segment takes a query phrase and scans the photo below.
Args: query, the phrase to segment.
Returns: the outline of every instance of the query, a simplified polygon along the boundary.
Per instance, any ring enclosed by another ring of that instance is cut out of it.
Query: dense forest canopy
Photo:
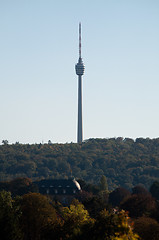
[[[135,140],[128,138],[124,139],[120,137],[119,138],[101,139],[89,139],[80,145],[75,143],[57,144],[53,144],[50,142],[47,144],[22,144],[18,143],[12,144],[8,144],[8,141],[4,140],[2,145],[0,145],[0,181],[7,181],[19,177],[30,177],[33,181],[46,178],[67,178],[72,175],[77,179],[82,179],[91,183],[98,183],[103,175],[106,176],[109,190],[115,189],[117,187],[121,186],[129,189],[138,184],[143,184],[148,189],[154,181],[159,181],[159,138],[155,139],[143,138],[138,138]]]

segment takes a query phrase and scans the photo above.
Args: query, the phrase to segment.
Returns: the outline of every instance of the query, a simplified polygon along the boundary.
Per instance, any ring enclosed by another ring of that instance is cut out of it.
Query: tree
[[[90,239],[95,240],[107,240],[111,239],[116,240],[135,240],[139,239],[137,235],[133,233],[133,229],[129,221],[128,215],[123,210],[119,212],[113,213],[106,211],[108,210],[102,210],[100,214],[95,223],[93,229],[91,229],[92,234]]]
[[[142,185],[138,185],[133,188],[132,189],[132,194],[137,194],[150,195],[150,194],[146,188]]]
[[[139,234],[140,237],[145,240],[158,240],[159,238],[159,223],[155,220],[151,218],[147,217],[141,217],[136,220],[135,219],[134,226],[134,231]]]
[[[126,199],[121,203],[120,208],[125,210],[129,212],[130,217],[135,217],[135,218],[143,216],[145,214],[150,214],[155,208],[156,210],[156,205],[155,200],[150,196],[152,195],[135,194],[133,195],[132,195]]]
[[[30,191],[31,191],[32,182],[31,179],[27,178],[17,178],[9,182],[8,187],[9,191],[11,191],[14,196],[18,195],[20,196],[25,194],[29,192]]]
[[[9,141],[8,143],[8,140],[2,140],[2,142],[4,145],[8,145]]]
[[[122,201],[129,196],[130,196],[130,191],[127,190],[127,189],[120,187],[118,188],[117,188],[109,194],[109,203],[113,204],[111,205],[115,207],[115,206],[119,206]]]
[[[107,180],[106,176],[103,175],[100,180],[100,182],[99,186],[101,191],[108,191],[108,187]]]
[[[159,200],[159,182],[157,181],[156,181],[151,185],[150,189],[150,193],[151,191],[152,196],[158,200]]]
[[[113,237],[112,236],[112,240],[137,240],[141,238],[137,235],[137,234],[133,232],[133,225],[134,224],[130,223],[129,218],[127,214],[127,213],[122,210],[123,211],[120,211],[118,215],[119,219],[119,223],[118,227],[120,229],[114,234],[117,236]]]
[[[24,233],[24,240],[40,240],[43,234],[43,230],[47,228],[47,226],[52,225],[50,226],[55,226],[59,223],[59,219],[54,208],[50,203],[49,199],[46,197],[38,193],[29,193],[25,195],[23,195],[21,203],[22,218],[21,219],[22,228]]]
[[[158,221],[159,223],[159,202],[157,199],[156,203],[156,207],[152,212],[150,215],[150,217]]]
[[[91,198],[91,196],[83,201],[83,204],[88,211],[90,215],[92,218],[96,218],[103,209],[108,208],[108,204],[107,201],[106,196],[103,196],[97,195],[99,196],[92,196]],[[103,198],[105,197],[105,199]]]
[[[90,225],[94,223],[94,220],[90,218],[88,211],[83,207],[85,206],[78,201],[79,200],[74,200],[70,206],[71,207],[64,207],[62,210],[62,216],[64,220],[63,231],[62,230],[63,236],[61,236],[65,239],[78,239],[79,236],[82,235],[82,229],[83,229],[85,225]]]
[[[0,193],[0,235],[2,240],[10,240],[8,239],[15,240],[21,240],[23,235],[20,229],[20,220],[21,214],[19,210],[19,206],[17,205],[16,201],[12,199],[11,194],[10,192],[2,191]]]
[[[87,183],[87,189],[83,190],[91,192],[94,194],[98,194],[100,190],[98,184],[99,181],[102,175],[107,177],[109,190],[113,190],[119,186],[121,186],[129,189],[136,185],[141,183],[147,188],[149,188],[153,181],[158,181],[159,171],[159,139],[138,139],[135,141],[131,139],[112,138],[110,139],[91,139],[86,141],[80,146],[77,144],[31,144],[3,144],[5,143],[9,143],[4,140],[2,145],[0,145],[0,180],[7,181],[16,177],[30,177],[36,180],[38,179],[54,177],[55,178],[63,178],[70,175],[70,169],[72,169],[73,174],[78,178],[84,179]]]

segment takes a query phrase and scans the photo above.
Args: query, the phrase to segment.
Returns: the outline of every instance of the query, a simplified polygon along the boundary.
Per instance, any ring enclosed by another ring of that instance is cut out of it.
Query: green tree
[[[84,208],[84,205],[77,200],[74,200],[70,207],[64,207],[62,210],[62,216],[64,220],[63,230],[63,234],[62,239],[78,239],[82,233],[82,229],[83,229],[85,225],[90,225],[94,223],[94,220],[90,218],[88,211]]]
[[[108,182],[109,190],[113,190],[119,186],[127,188],[133,188],[134,185],[143,184],[148,189],[154,181],[158,181],[159,171],[159,138],[155,139],[147,139],[139,138],[135,140],[119,138],[111,138],[109,139],[90,139],[85,141],[82,145],[74,144],[31,144],[8,144],[4,139],[4,144],[0,145],[0,180],[4,181],[8,181],[16,177],[30,177],[36,180],[38,179],[54,177],[55,178],[63,178],[70,175],[70,169],[72,169],[73,175],[84,180],[92,185],[97,185],[102,175],[106,176]],[[95,194],[99,192],[98,185],[96,188],[89,186],[89,190]]]
[[[9,192],[4,191],[0,192],[0,235],[2,240],[21,240],[23,235],[20,229],[20,225],[19,223],[21,215],[21,213],[17,204],[15,200],[12,199],[11,194],[10,192]]]
[[[99,186],[101,191],[108,191],[108,185],[106,176],[103,175],[100,180],[100,182]]]

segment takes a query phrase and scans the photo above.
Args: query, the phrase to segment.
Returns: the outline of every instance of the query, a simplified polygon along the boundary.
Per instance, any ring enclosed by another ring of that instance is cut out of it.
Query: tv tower
[[[78,76],[78,119],[77,136],[77,143],[82,143],[83,139],[83,135],[82,112],[82,76],[84,73],[85,67],[82,60],[81,55],[81,23],[79,23],[79,57],[78,62],[75,66],[76,73]]]

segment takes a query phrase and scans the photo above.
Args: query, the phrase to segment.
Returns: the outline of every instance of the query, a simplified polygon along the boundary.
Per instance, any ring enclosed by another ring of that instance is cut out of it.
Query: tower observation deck
[[[78,76],[78,118],[77,135],[77,143],[82,143],[83,139],[83,131],[82,114],[82,76],[84,73],[85,67],[82,60],[81,55],[81,23],[79,23],[79,57],[78,62],[75,66],[76,73]]]

